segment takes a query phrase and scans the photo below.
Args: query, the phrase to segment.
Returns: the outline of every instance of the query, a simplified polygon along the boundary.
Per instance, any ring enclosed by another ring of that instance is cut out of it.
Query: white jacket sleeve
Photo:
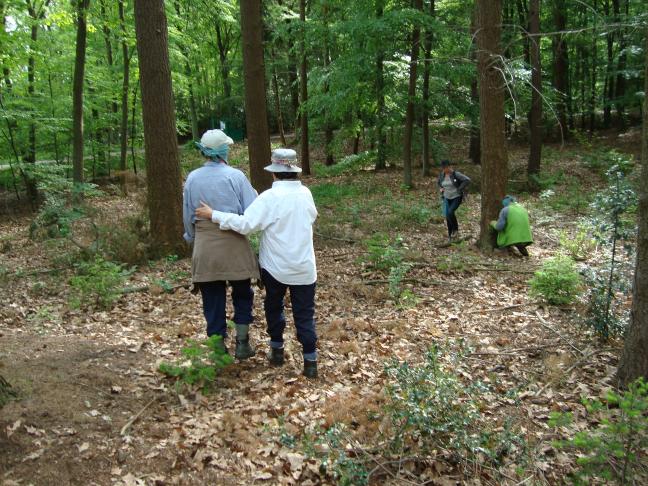
[[[265,198],[260,196],[255,199],[245,211],[243,215],[238,215],[214,210],[212,213],[212,222],[220,224],[221,230],[232,230],[244,235],[264,230],[273,222],[272,209],[270,202]]]

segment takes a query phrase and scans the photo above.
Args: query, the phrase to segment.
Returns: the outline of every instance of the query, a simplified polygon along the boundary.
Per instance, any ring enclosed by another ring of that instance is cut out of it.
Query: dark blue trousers
[[[462,201],[462,197],[460,196],[455,198],[445,200],[446,206],[446,218],[448,231],[448,235],[451,236],[458,231],[459,228],[457,219],[455,213]]]
[[[213,281],[211,282],[200,282],[199,287],[202,295],[204,315],[207,323],[207,336],[211,336],[215,334],[221,335],[224,339],[227,335],[226,314],[226,281]],[[251,284],[251,279],[237,281],[229,281],[232,288],[232,298],[234,310],[234,316],[232,320],[237,324],[249,324],[253,322],[252,310],[254,293]]]
[[[284,311],[284,298],[288,288],[290,291],[290,296],[297,337],[302,346],[304,355],[316,352],[317,335],[315,329],[314,310],[315,290],[316,284],[304,285],[289,285],[279,282],[263,268],[261,276],[265,287],[266,294],[264,302],[264,307],[267,324],[267,331],[273,344],[283,343],[283,333],[286,326]]]

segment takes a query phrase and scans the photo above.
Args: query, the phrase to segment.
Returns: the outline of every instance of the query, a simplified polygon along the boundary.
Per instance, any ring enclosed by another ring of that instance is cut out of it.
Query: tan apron
[[[192,260],[192,283],[219,281],[231,281],[251,279],[259,279],[259,269],[257,259],[246,237],[233,231],[222,231],[217,224],[207,221],[195,221],[195,236]]]

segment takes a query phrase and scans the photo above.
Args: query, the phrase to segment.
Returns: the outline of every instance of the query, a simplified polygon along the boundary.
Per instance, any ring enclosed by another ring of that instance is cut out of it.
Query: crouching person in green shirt
[[[507,195],[502,201],[503,208],[500,212],[498,222],[492,221],[490,225],[497,233],[497,246],[500,248],[510,248],[514,245],[523,256],[530,256],[526,247],[533,243],[533,239],[527,210],[515,200],[513,196]]]

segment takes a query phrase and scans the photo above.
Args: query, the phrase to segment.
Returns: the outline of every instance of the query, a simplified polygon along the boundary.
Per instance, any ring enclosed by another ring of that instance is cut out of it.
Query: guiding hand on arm
[[[202,219],[208,220],[211,221],[213,212],[212,208],[202,201],[200,201],[201,205],[200,207],[196,208],[195,213],[196,217]]]

